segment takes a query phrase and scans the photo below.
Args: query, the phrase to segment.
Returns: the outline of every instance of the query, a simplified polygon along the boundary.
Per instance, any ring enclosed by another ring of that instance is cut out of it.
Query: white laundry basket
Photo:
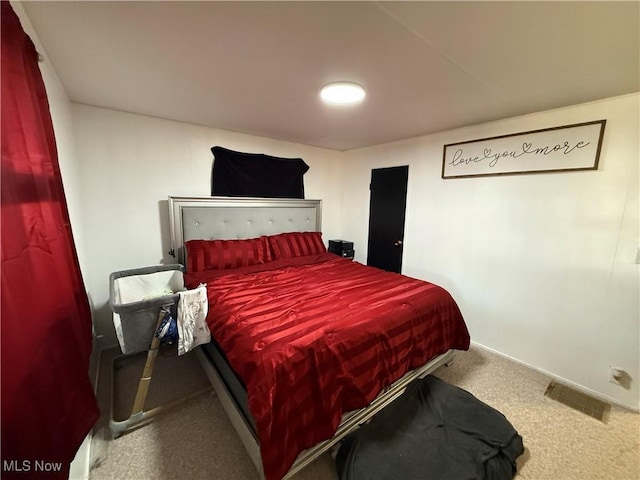
[[[178,264],[152,266],[136,269],[113,272],[110,276],[110,297],[109,302],[113,315],[114,324],[122,352],[126,354],[135,353],[149,349],[162,307],[168,306],[172,314],[176,319],[176,309],[179,298],[178,291],[184,290],[183,265]]]

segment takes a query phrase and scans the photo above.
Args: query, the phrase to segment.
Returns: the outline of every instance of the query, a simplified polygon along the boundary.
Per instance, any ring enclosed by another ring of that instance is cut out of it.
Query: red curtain
[[[1,478],[67,478],[69,465],[82,441],[98,418],[98,408],[88,374],[92,341],[91,314],[75,251],[61,178],[52,123],[43,81],[38,66],[38,54],[9,3],[1,1],[1,220],[1,310]]]

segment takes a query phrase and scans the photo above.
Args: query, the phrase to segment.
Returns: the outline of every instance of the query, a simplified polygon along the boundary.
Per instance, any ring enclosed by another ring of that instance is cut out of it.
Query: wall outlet
[[[620,385],[623,381],[625,376],[625,372],[622,368],[614,366],[610,366],[610,370],[609,381],[611,383]]]

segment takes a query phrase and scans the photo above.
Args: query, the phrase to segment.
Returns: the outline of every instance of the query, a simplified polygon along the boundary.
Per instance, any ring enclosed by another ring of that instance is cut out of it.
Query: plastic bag
[[[174,319],[169,310],[166,310],[166,314],[157,330],[155,334],[157,337],[161,339],[161,343],[165,343],[172,344],[178,340],[178,329],[176,320]]]

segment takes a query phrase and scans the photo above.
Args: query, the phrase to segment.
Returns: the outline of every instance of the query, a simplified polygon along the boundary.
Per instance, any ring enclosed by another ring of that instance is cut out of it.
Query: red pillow
[[[238,268],[264,263],[271,261],[271,253],[265,236],[259,238],[235,240],[190,240],[185,243],[187,254],[187,271],[192,272]]]
[[[267,237],[270,246],[275,260],[309,255],[320,254],[327,251],[325,246],[322,240],[322,236],[321,232],[292,232]]]

